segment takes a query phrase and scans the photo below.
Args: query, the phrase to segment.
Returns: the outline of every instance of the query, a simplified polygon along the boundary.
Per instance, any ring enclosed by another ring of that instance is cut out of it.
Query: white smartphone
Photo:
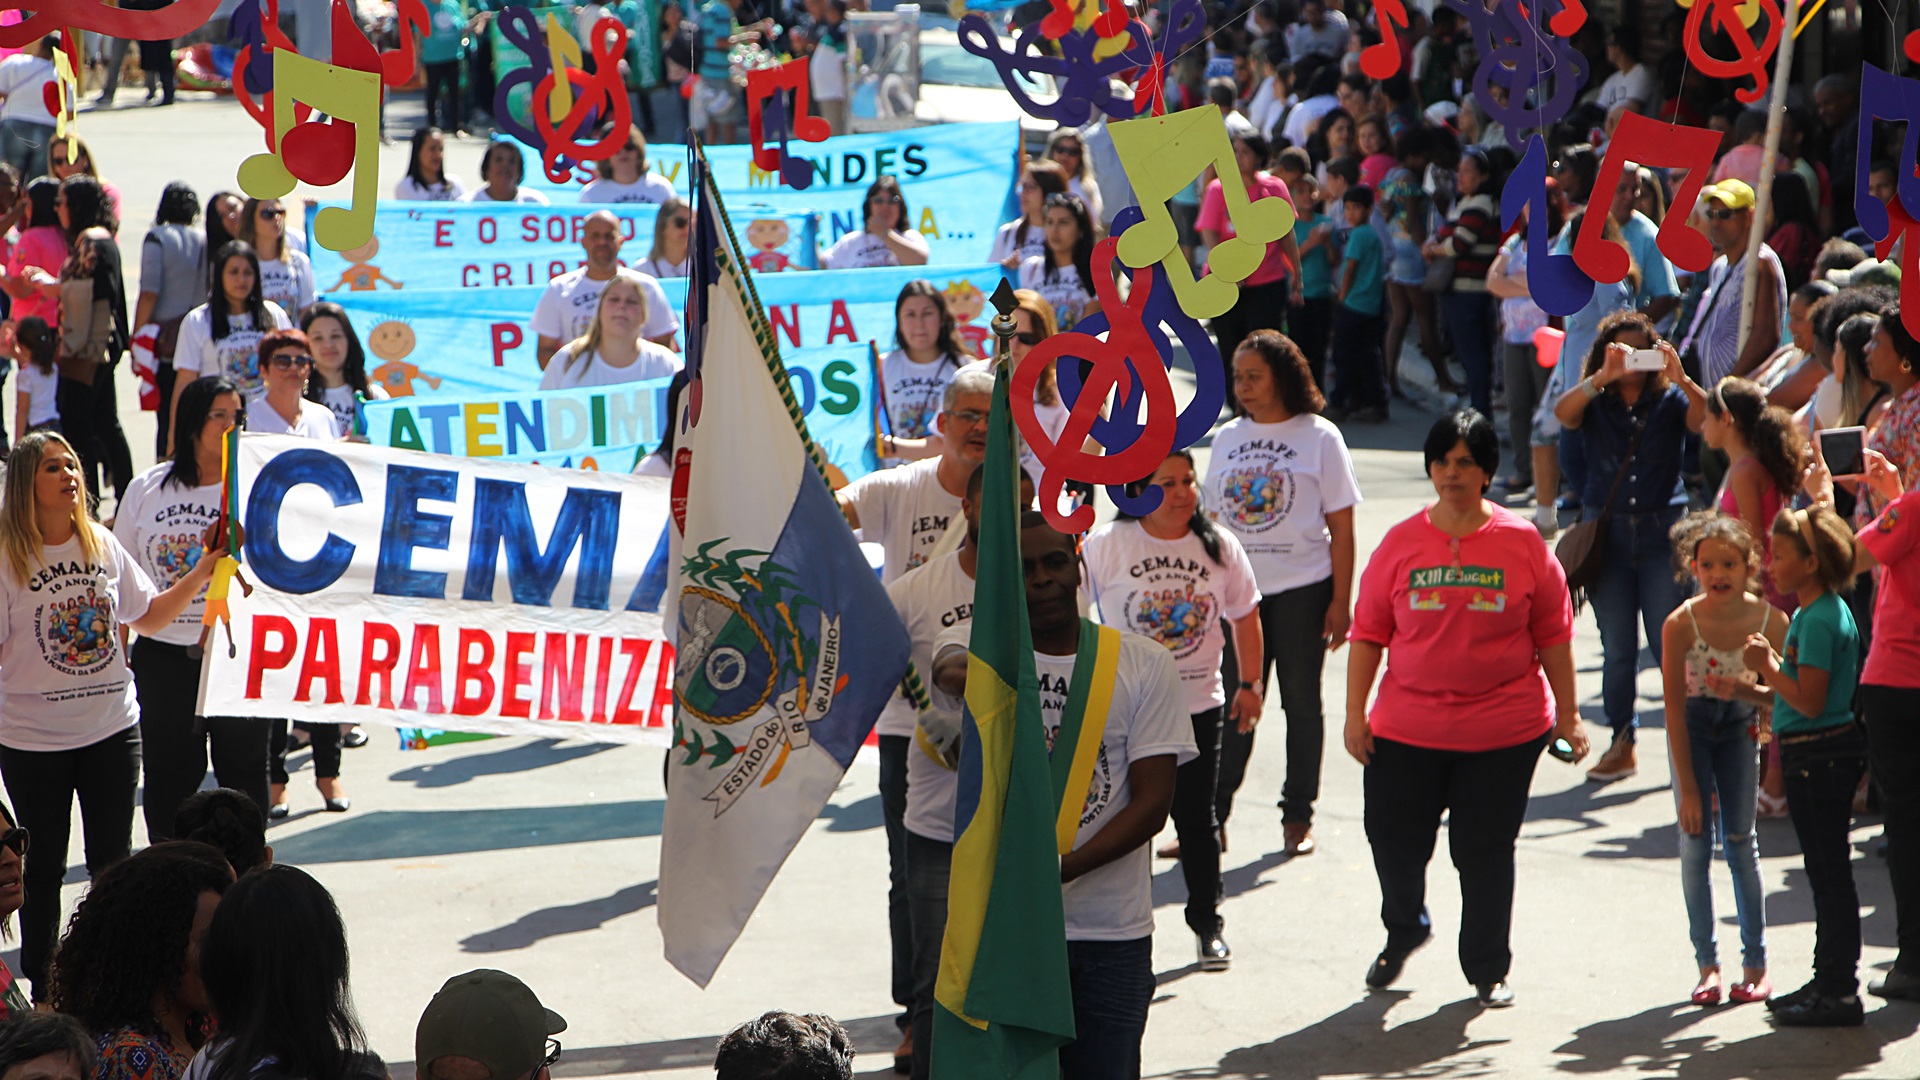
[[[1856,426],[1822,430],[1819,434],[1820,446],[1822,458],[1830,474],[1835,477],[1856,477],[1864,474],[1865,468],[1864,458],[1866,431],[1865,427]]]
[[[1629,371],[1652,372],[1664,371],[1666,364],[1665,353],[1657,349],[1634,349],[1627,360],[1625,368]]]

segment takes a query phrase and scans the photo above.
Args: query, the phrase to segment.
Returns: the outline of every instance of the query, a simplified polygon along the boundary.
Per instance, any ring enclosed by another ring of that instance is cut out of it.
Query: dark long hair
[[[301,330],[310,334],[312,325],[319,317],[329,317],[338,321],[347,337],[347,353],[341,373],[347,386],[362,394],[369,393],[369,383],[366,372],[366,354],[343,306],[329,301],[320,301],[309,307],[302,317],[300,324]],[[305,396],[316,403],[324,403],[324,390],[317,379],[309,379]]]
[[[1729,376],[1722,379],[1708,396],[1707,405],[1709,412],[1728,419],[1768,474],[1783,498],[1790,499],[1798,486],[1809,455],[1809,446],[1799,427],[1785,409],[1768,403],[1765,389],[1751,380]]]
[[[1027,162],[1026,174],[1040,190],[1043,204],[1043,230],[1045,201],[1054,194],[1065,193],[1068,189],[1066,174],[1059,164],[1048,159],[1041,159]],[[1023,212],[1016,227],[1013,246],[1016,253],[1024,247],[1030,225]]]
[[[446,174],[444,151],[439,178],[430,182],[425,177],[421,161],[421,153],[426,140],[435,135],[442,135],[444,144],[444,133],[436,127],[429,126],[416,129],[411,138],[409,161],[405,175],[423,189],[427,188],[430,184],[446,184]]]
[[[1354,118],[1342,108],[1335,108],[1325,114],[1314,124],[1306,143],[1305,148],[1315,163],[1327,163],[1332,154],[1328,133],[1335,124],[1343,120],[1354,129]],[[1347,152],[1352,154],[1356,149],[1357,127],[1349,136]]]
[[[1789,170],[1775,174],[1772,181],[1771,206],[1776,228],[1791,223],[1801,224],[1812,235],[1817,234],[1818,226],[1814,202],[1803,177],[1793,171]]]
[[[311,1080],[342,1080],[356,1054],[363,1052],[367,1041],[354,1013],[349,993],[349,963],[346,934],[338,909],[328,891],[305,872],[290,866],[276,865],[249,873],[226,892],[206,933],[200,956],[201,977],[222,1029],[209,1056],[212,1063],[208,1080],[246,1080],[261,1060],[273,1057],[285,1075]]]
[[[1070,193],[1060,193],[1048,196],[1043,213],[1056,208],[1066,209],[1074,216],[1080,234],[1072,253],[1072,261],[1078,273],[1082,288],[1089,297],[1097,296],[1091,266],[1091,256],[1095,243],[1093,228],[1089,212],[1080,198]],[[1044,254],[1045,280],[1052,281],[1055,277],[1055,254],[1049,245]]]
[[[88,228],[99,227],[112,234],[117,228],[118,222],[99,180],[83,173],[73,175],[60,183],[60,192],[66,199],[69,223],[66,229],[70,247]]]
[[[1595,374],[1604,364],[1608,347],[1622,333],[1633,330],[1643,331],[1657,343],[1659,336],[1651,320],[1645,314],[1635,311],[1619,311],[1605,316],[1597,328],[1595,340],[1585,360],[1581,373],[1583,378]],[[1669,384],[1664,372],[1650,372],[1646,377],[1645,390],[1656,395]],[[1601,393],[1615,392],[1615,387],[1608,386]]]
[[[192,225],[201,214],[197,193],[185,181],[174,181],[167,184],[160,197],[156,211],[155,225]]]
[[[260,806],[246,793],[230,788],[218,788],[195,793],[181,804],[172,823],[175,834],[182,839],[206,843],[223,853],[238,876],[268,861],[269,855],[265,838],[266,818]]]
[[[898,198],[899,214],[895,230],[903,232],[910,230],[910,215],[907,201],[897,179],[890,175],[882,175],[871,184],[864,195],[862,203],[862,222],[863,228],[870,219],[872,200],[878,194],[889,193]]]
[[[1189,527],[1199,540],[1209,559],[1217,565],[1224,565],[1221,560],[1221,539],[1212,518],[1204,511],[1204,501],[1197,503],[1188,523]],[[1127,495],[1138,498],[1152,482],[1152,475],[1130,483],[1126,487]],[[1169,453],[1167,460],[1179,458],[1198,473],[1197,466],[1191,452],[1184,448]],[[1122,508],[1117,510],[1117,519],[1122,520],[1137,520],[1141,517]]]
[[[30,206],[30,213],[26,227],[59,227],[57,199],[62,183],[46,175],[33,179],[27,186],[26,193]]]
[[[246,197],[239,193],[222,190],[211,195],[206,203],[205,222],[207,237],[206,251],[217,252],[229,242],[239,238],[227,230],[224,216],[217,209],[219,203],[228,198],[239,200],[244,203]]]
[[[204,843],[170,842],[150,847],[100,873],[74,915],[52,965],[50,1001],[56,1010],[75,1017],[96,1037],[124,1026],[153,1035],[162,1031],[154,1013],[155,995],[171,998],[180,989],[194,917],[202,892],[224,893],[233,882],[233,873],[224,856]]]
[[[172,485],[187,489],[193,489],[216,480],[200,478],[195,445],[205,425],[213,403],[222,393],[240,394],[239,386],[223,376],[211,375],[197,378],[182,388],[174,424],[174,451],[169,469],[162,486]],[[243,415],[235,422],[243,422]]]
[[[223,340],[231,330],[228,324],[228,299],[223,286],[224,268],[231,258],[245,258],[254,271],[254,281],[250,292],[244,303],[245,313],[251,317],[254,329],[263,333],[272,328],[262,290],[259,260],[254,248],[243,240],[231,240],[218,249],[209,265],[209,309],[212,340]]]
[[[945,357],[958,366],[968,354],[963,341],[958,333],[957,325],[945,295],[934,283],[926,279],[915,279],[904,285],[896,299],[895,311],[896,325],[895,337],[896,347],[905,352],[906,344],[898,326],[900,312],[907,298],[922,296],[934,301],[940,315],[938,342]]]

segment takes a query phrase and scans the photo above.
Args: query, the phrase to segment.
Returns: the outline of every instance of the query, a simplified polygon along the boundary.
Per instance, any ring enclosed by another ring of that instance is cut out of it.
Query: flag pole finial
[[[1017,330],[1017,323],[1012,314],[1018,307],[1013,287],[1003,278],[990,298],[998,314],[991,321],[991,329],[998,339],[995,358],[996,364],[1007,365],[1010,361],[1010,343]]]

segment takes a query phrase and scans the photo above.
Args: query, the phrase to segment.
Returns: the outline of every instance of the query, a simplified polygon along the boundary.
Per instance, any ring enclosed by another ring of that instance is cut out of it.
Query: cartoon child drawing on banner
[[[326,291],[333,292],[345,287],[352,291],[375,291],[382,281],[395,290],[403,288],[403,284],[385,275],[378,267],[371,265],[371,260],[379,253],[379,243],[377,237],[371,237],[362,245],[338,253],[351,264],[342,274],[338,282]]]
[[[986,297],[977,286],[964,278],[948,282],[945,292],[946,300],[962,340],[971,356],[981,359],[988,359],[990,330],[974,322],[984,311]]]
[[[374,325],[367,333],[366,348],[382,361],[371,373],[376,381],[393,397],[414,396],[413,384],[416,380],[426,382],[430,388],[437,389],[443,380],[421,371],[416,364],[405,362],[418,343],[414,331],[407,323],[393,318]]]
[[[793,265],[790,259],[779,250],[789,242],[791,229],[783,219],[755,219],[748,224],[746,232],[748,243],[758,250],[748,258],[748,263],[755,272],[764,273],[779,272],[791,269]]]

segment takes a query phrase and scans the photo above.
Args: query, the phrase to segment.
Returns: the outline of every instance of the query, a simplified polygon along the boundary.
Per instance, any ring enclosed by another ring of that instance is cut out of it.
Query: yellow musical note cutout
[[[550,63],[554,76],[554,85],[549,97],[549,120],[556,125],[565,120],[573,106],[573,89],[568,74],[569,69],[583,69],[585,65],[583,52],[577,40],[563,28],[555,15],[549,12],[546,16],[546,31]]]
[[[1295,214],[1287,201],[1277,197],[1251,200],[1239,178],[1239,168],[1220,110],[1202,107],[1159,117],[1146,117],[1109,125],[1109,131],[1144,217],[1119,237],[1117,253],[1125,264],[1138,269],[1161,261],[1181,310],[1196,319],[1217,317],[1230,310],[1238,296],[1237,284],[1254,273],[1265,257],[1267,245],[1286,236],[1294,228]],[[1180,250],[1168,200],[1200,175],[1211,164],[1222,179],[1222,193],[1236,236],[1212,248],[1207,257],[1208,276],[1196,281]]]
[[[72,145],[74,123],[79,93],[78,79],[73,60],[65,48],[54,49],[55,80],[53,88],[58,97],[58,104],[48,102],[55,117],[55,138],[66,143],[69,161],[74,160],[78,153]],[[66,41],[78,41],[75,29],[67,28],[64,33]]]
[[[292,191],[297,180],[323,187],[338,183],[350,169],[354,176],[350,207],[323,207],[314,218],[313,238],[323,247],[337,252],[358,248],[372,239],[378,188],[378,145],[381,86],[379,72],[353,70],[310,59],[291,50],[275,49],[273,55],[275,85],[273,127],[278,137],[277,152],[254,154],[241,163],[237,175],[239,186],[253,198],[280,198]],[[296,123],[294,113],[296,101],[327,115],[330,120]]]

